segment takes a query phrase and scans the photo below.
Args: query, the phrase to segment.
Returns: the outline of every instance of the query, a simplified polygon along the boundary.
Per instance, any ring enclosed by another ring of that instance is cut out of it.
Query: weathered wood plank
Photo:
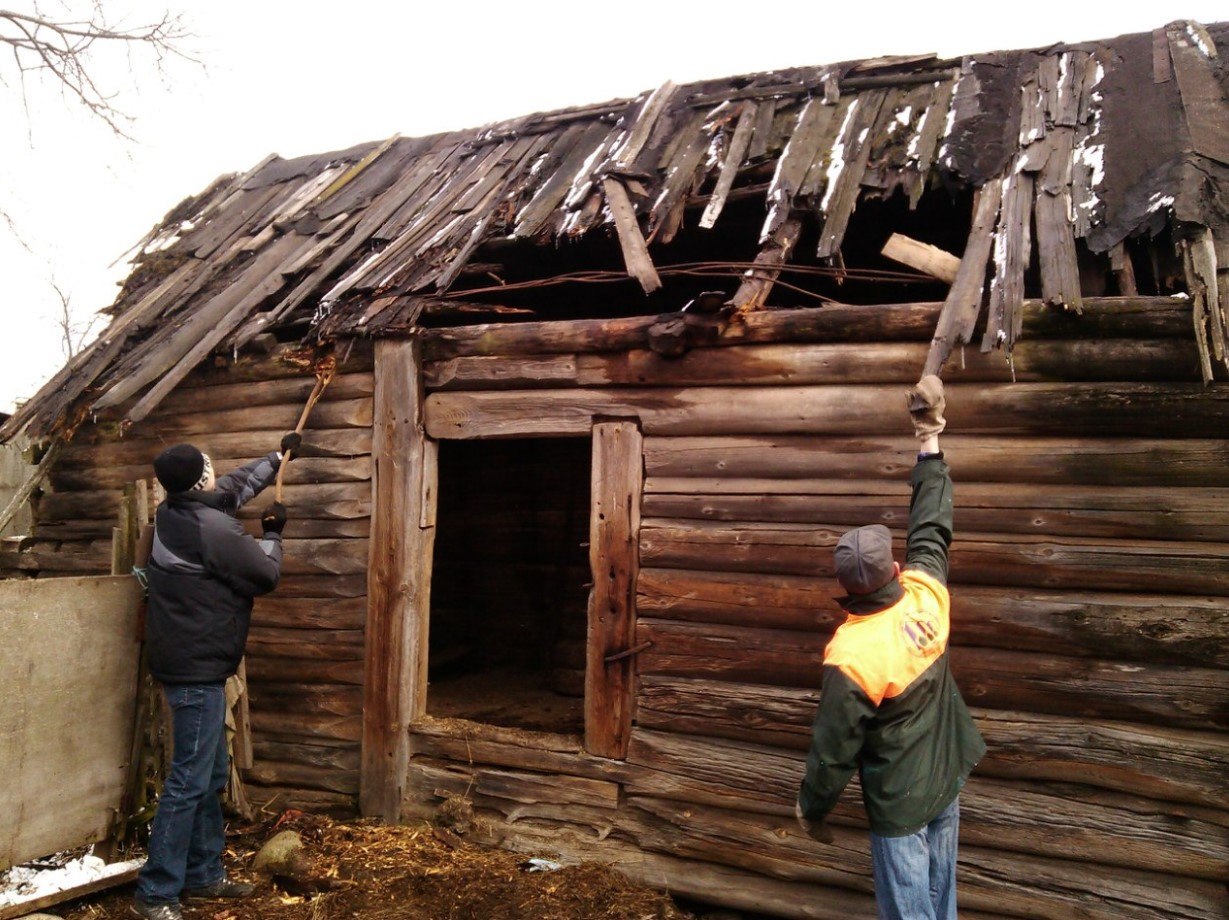
[[[602,186],[606,201],[613,218],[628,274],[639,282],[647,295],[661,288],[662,283],[654,266],[627,190],[619,178],[609,177],[603,180]]]
[[[1122,539],[1225,542],[1229,539],[1229,489],[1184,489],[960,483],[954,498],[961,531],[1034,534],[1054,537],[1093,536]],[[909,511],[906,485],[883,481],[724,479],[655,479],[644,501],[643,513],[648,517],[720,521],[746,521],[796,523],[824,523],[855,526],[876,523],[899,527]]]
[[[6,705],[0,709],[0,766],[6,781],[0,785],[0,814],[6,815],[6,831],[0,838],[0,865],[11,866],[27,860],[101,840],[106,834],[126,788],[134,718],[139,650],[137,616],[139,586],[128,576],[97,578],[20,580],[0,583],[0,664]],[[88,667],[64,667],[65,662],[90,662]]]
[[[899,386],[859,386],[742,387],[537,390],[518,392],[437,392],[426,397],[425,426],[430,437],[453,438],[576,435],[588,432],[595,416],[638,417],[646,435],[844,434],[862,436],[869,432],[901,435],[908,427],[908,416],[897,408],[901,398]],[[1216,431],[1229,410],[1229,387],[1204,387],[1197,383],[1175,384],[1137,383],[1099,384],[1032,383],[995,385],[954,384],[948,388],[948,423],[951,430],[967,434],[1062,435],[1076,429],[1090,436],[1120,436],[1144,430],[1158,437],[1189,437],[1196,433]]]
[[[1181,666],[1115,662],[1096,659],[1038,655],[956,645],[950,650],[952,668],[968,703],[988,708],[1057,714],[1078,714],[1097,719],[1112,719],[1191,728],[1224,727],[1229,724],[1229,677],[1222,670]],[[827,634],[746,627],[718,626],[641,618],[637,628],[637,641],[654,643],[639,656],[639,674],[714,679],[818,690]]]
[[[1052,654],[1057,649],[1074,656],[1223,668],[1229,665],[1229,613],[1222,599],[1150,594],[1096,593],[953,584],[953,644]],[[843,593],[835,580],[796,576],[643,568],[638,581],[637,609],[643,616],[692,622],[829,632],[844,619],[835,599]]]
[[[959,258],[933,245],[921,242],[899,233],[893,233],[882,248],[881,254],[887,258],[923,272],[950,284],[955,281],[960,262]]]
[[[378,343],[375,368],[377,417],[374,427],[373,459],[374,465],[371,552],[368,571],[368,620],[366,628],[365,691],[361,800],[362,813],[396,821],[399,815],[409,753],[407,725],[425,711],[430,580],[434,528],[421,526],[424,499],[434,500],[436,488],[423,482],[425,449],[422,418],[421,344],[417,341]]]
[[[1183,543],[1168,541],[1112,541],[1095,538],[970,533],[958,532],[952,550],[952,579],[957,582],[983,585],[1147,592],[1224,596],[1229,593],[1229,547],[1219,543]],[[690,521],[648,518],[642,522],[641,563],[655,567],[738,571],[766,574],[832,576],[831,551],[846,528],[841,525]],[[896,532],[897,545],[904,545],[904,533]]]
[[[977,775],[1064,783],[1076,778],[1088,786],[1169,802],[1222,808],[1229,792],[1229,742],[1222,733],[1065,716],[973,708],[971,712],[988,745],[988,754],[977,769]],[[819,690],[660,675],[640,676],[637,726],[678,734],[720,738],[799,751],[808,749]]]
[[[863,346],[790,344],[696,348],[679,357],[666,357],[644,348],[612,354],[579,354],[548,356],[473,356],[433,362],[426,366],[427,387],[432,390],[537,389],[557,387],[637,386],[641,387],[799,385],[806,384],[913,383],[928,351],[923,343],[888,343]],[[1016,346],[1010,363],[1002,354],[969,353],[964,362],[945,371],[946,382],[1008,382],[1156,380],[1199,381],[1197,346],[1190,339],[1122,340],[1025,340]]]
[[[1022,482],[1060,485],[1178,487],[1229,487],[1229,439],[1175,439],[1036,437],[1003,438],[974,436],[945,432],[942,443],[958,492],[963,482]],[[645,442],[645,458],[650,487],[655,477],[730,477],[795,479],[894,480],[903,486],[916,458],[916,441],[911,437],[822,438],[797,436],[735,437],[648,437]],[[1010,465],[1002,462],[1005,455],[1012,456]]]
[[[929,342],[943,306],[939,302],[864,306],[829,305],[825,307],[748,313],[741,323],[731,324],[715,345],[789,342],[846,343],[897,341]],[[424,356],[431,361],[469,355],[518,355],[605,352],[647,347],[647,331],[660,320],[658,315],[611,319],[489,324],[424,331]],[[1179,297],[1088,297],[1081,316],[1048,307],[1038,301],[1025,301],[1024,331],[1028,337],[1067,336],[1082,338],[1185,338],[1190,336],[1190,303]]]
[[[957,344],[969,343],[980,311],[993,235],[1001,204],[1002,180],[997,177],[985,183],[976,194],[972,224],[956,277],[949,292],[937,323],[923,374],[938,373]]]
[[[625,757],[632,722],[634,657],[624,655],[631,649],[635,633],[635,607],[642,480],[642,436],[634,422],[602,422],[594,426],[591,478],[590,561],[594,584],[589,597],[585,693],[585,749],[596,756]]]
[[[314,598],[309,600],[281,596],[280,591],[256,599],[253,614],[253,626],[263,626],[287,628],[361,630],[365,624],[367,609],[366,597],[324,599]]]

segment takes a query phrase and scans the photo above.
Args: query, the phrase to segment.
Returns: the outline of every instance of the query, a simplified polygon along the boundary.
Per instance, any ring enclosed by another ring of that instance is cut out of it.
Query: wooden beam
[[[959,258],[935,246],[918,241],[899,233],[892,233],[880,253],[890,259],[918,270],[950,284],[955,281],[960,263]]]
[[[368,601],[364,679],[364,702],[360,805],[362,812],[392,822],[399,820],[402,794],[409,757],[408,724],[425,711],[430,583],[434,528],[421,525],[434,517],[422,507],[424,500],[434,501],[435,487],[423,483],[427,447],[423,427],[420,341],[380,341],[376,347],[371,539],[367,579]]]
[[[458,438],[587,435],[596,417],[640,417],[645,435],[727,435],[840,434],[860,437],[907,433],[908,422],[899,385],[561,389],[525,391],[435,392],[426,398],[426,430],[432,438]],[[1063,435],[1076,430],[1090,440],[1145,431],[1156,437],[1183,438],[1198,432],[1220,431],[1229,403],[1229,390],[1192,383],[1120,383],[953,384],[949,387],[948,416],[950,430],[972,435]]]
[[[970,343],[981,307],[986,275],[987,260],[990,254],[994,228],[1000,211],[1002,188],[1002,179],[992,179],[977,192],[972,225],[958,271],[943,307],[935,330],[930,352],[922,374],[938,373],[957,343]]]
[[[648,251],[647,245],[638,223],[635,211],[627,191],[621,180],[613,177],[603,179],[603,191],[614,221],[628,274],[639,282],[647,295],[661,288],[662,284]]]
[[[593,431],[592,498],[590,529],[590,556],[594,585],[589,597],[585,706],[585,749],[595,756],[625,758],[631,732],[635,657],[624,654],[632,647],[635,634],[635,612],[641,491],[643,480],[643,439],[635,421],[614,421],[595,424]]]
[[[801,342],[809,343],[930,342],[943,309],[943,303],[918,303],[845,306],[840,305],[786,310],[761,310],[745,314],[742,322],[730,325],[712,345]],[[423,330],[425,356],[432,361],[475,355],[533,355],[608,352],[647,347],[648,330],[660,321],[660,315],[606,319],[487,324]],[[1052,309],[1037,301],[1026,301],[1023,332],[1030,337],[1097,339],[1116,338],[1189,338],[1191,331],[1191,307],[1189,299],[1164,296],[1086,298],[1083,315]],[[741,292],[768,283],[776,274],[762,252],[752,277],[742,283]]]

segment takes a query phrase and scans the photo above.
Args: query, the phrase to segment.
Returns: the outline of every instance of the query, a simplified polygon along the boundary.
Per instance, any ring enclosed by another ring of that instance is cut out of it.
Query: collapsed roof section
[[[88,413],[112,410],[139,421],[210,353],[240,350],[268,331],[310,328],[318,339],[409,333],[429,300],[455,293],[477,252],[495,239],[556,244],[604,229],[618,240],[627,272],[649,293],[660,285],[659,267],[691,206],[702,229],[718,228],[728,201],[761,198],[766,212],[755,241],[760,253],[732,301],[743,311],[763,306],[778,269],[790,259],[807,223],[818,230],[817,257],[839,262],[846,229],[860,199],[903,193],[914,206],[938,184],[977,189],[971,230],[937,335],[941,341],[968,341],[988,299],[985,345],[1011,345],[1019,331],[1025,269],[1036,250],[1044,299],[1078,310],[1081,295],[1075,243],[1120,257],[1124,238],[1170,226],[1187,238],[1187,269],[1212,286],[1206,332],[1219,358],[1225,334],[1216,293],[1216,243],[1229,241],[1229,103],[1229,26],[1179,22],[1155,31],[1098,42],[940,60],[932,56],[872,60],[659,88],[631,99],[513,119],[477,130],[390,140],[292,160],[270,157],[243,175],[227,177],[175,208],[141,245],[105,333],[64,368],[0,432],[41,436],[66,431]]]

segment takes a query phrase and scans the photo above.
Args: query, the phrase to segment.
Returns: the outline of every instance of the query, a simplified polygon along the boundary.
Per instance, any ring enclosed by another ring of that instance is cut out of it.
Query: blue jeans
[[[882,837],[871,832],[871,843],[874,883],[879,920],[957,920],[956,895],[956,863],[959,822],[958,798],[925,827],[914,834],[898,837]]]
[[[138,878],[136,898],[146,904],[176,904],[182,890],[211,886],[225,878],[220,858],[224,844],[224,823],[219,794],[228,782],[229,768],[225,731],[225,697],[223,684],[164,686],[164,695],[171,710],[173,725],[173,758],[169,775],[165,780],[151,832],[147,861]]]

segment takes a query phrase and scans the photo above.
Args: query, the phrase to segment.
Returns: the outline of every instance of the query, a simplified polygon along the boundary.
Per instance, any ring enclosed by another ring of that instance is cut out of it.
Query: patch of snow
[[[934,115],[934,106],[932,105],[926,108],[921,117],[907,148],[907,158],[914,162],[920,162],[920,155],[919,146],[921,137],[929,120]],[[939,87],[940,83],[937,81],[933,84],[936,91]]]
[[[832,158],[827,170],[826,177],[827,184],[821,204],[821,211],[826,215],[839,178],[845,167],[844,155],[846,147],[846,135],[860,100],[856,97],[850,105],[840,129],[837,135],[838,139],[832,150]]]
[[[4,885],[0,890],[0,907],[10,907],[117,875],[141,866],[144,861],[138,860],[109,864],[94,855],[86,855],[65,863],[59,869],[47,869],[15,867],[2,876]]]
[[[1201,30],[1196,29],[1191,23],[1186,26],[1186,33],[1190,40],[1207,58],[1212,59],[1217,57],[1217,51],[1214,46],[1210,46]]]

